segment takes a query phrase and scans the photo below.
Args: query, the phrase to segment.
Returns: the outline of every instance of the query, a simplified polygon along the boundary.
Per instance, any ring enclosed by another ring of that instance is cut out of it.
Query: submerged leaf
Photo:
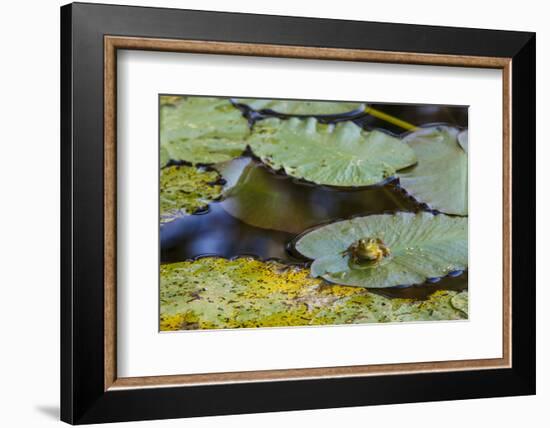
[[[427,279],[445,276],[452,272],[465,270],[468,265],[468,246],[467,219],[421,212],[416,214],[412,213],[401,213],[365,216],[342,221],[323,226],[308,232],[297,240],[295,247],[301,254],[313,260],[312,273],[334,283],[370,288],[381,288],[424,283]],[[387,250],[376,260],[363,260],[353,256],[360,240],[376,240]]]
[[[349,187],[375,185],[394,175],[396,171],[416,163],[415,153],[397,138],[379,131],[366,132],[352,122],[342,122],[335,125],[323,125],[313,118],[305,120],[294,118],[283,120],[272,118],[256,123],[249,141],[250,148],[265,163],[276,169],[282,168],[288,175],[318,184]]]
[[[161,223],[165,223],[187,214],[190,214],[207,206],[209,202],[220,197],[222,190],[222,186],[216,183],[220,177],[216,171],[209,171],[185,165],[180,166],[176,165],[161,169],[160,184],[160,217]]]
[[[250,225],[264,229],[268,229],[294,233],[298,233],[314,224],[317,216],[312,211],[312,206],[304,196],[302,191],[298,196],[292,184],[285,179],[271,173],[262,165],[245,158],[241,158],[230,162],[221,167],[216,166],[223,178],[227,180],[224,193],[224,199],[220,206],[231,215]],[[235,173],[243,166],[238,181],[234,181]]]
[[[224,189],[224,197],[221,205],[225,211],[246,224],[261,228],[297,234],[316,225],[359,214],[364,215],[399,208],[412,208],[416,205],[403,195],[385,186],[370,187],[362,189],[337,189],[303,184],[290,177],[277,174],[258,161],[243,157],[214,166],[226,182]]]
[[[415,152],[418,159],[418,164],[409,169],[398,173],[401,186],[418,201],[425,203],[431,208],[449,214],[468,215],[468,168],[467,145],[467,132],[459,134],[459,130],[455,128],[442,126],[436,126],[419,130],[407,136],[404,140]]]
[[[413,320],[431,321],[465,319],[465,313],[451,306],[451,299],[457,295],[457,291],[436,291],[427,300],[393,299],[372,293],[362,288],[327,284],[320,280],[311,278],[308,269],[287,266],[277,262],[264,262],[248,258],[229,260],[211,257],[161,266],[160,282],[160,330],[165,331],[197,329],[243,328],[393,322]]]
[[[240,156],[246,147],[245,140],[249,133],[248,123],[240,111],[225,98],[187,97],[173,105],[162,105],[160,112],[160,132],[161,146],[167,150],[170,159],[178,161],[186,161],[192,163],[209,164],[225,161]]]
[[[336,115],[350,113],[361,113],[364,109],[365,105],[361,103],[345,102],[315,101],[283,100],[268,99],[239,98],[235,100],[236,103],[246,105],[251,109],[257,111],[271,111],[279,114],[288,115],[324,116],[325,115]]]
[[[228,161],[219,163],[213,166],[220,174],[225,182],[224,189],[224,194],[228,194],[230,190],[239,184],[243,178],[243,176],[248,169],[253,165],[253,160],[249,157],[241,157]]]

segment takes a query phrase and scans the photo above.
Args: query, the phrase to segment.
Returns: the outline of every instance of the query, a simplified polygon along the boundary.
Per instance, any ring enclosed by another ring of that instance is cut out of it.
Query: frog
[[[387,259],[391,254],[390,250],[380,238],[374,237],[366,237],[352,243],[342,254],[349,256],[350,266],[353,268],[368,268],[376,266],[385,259]]]

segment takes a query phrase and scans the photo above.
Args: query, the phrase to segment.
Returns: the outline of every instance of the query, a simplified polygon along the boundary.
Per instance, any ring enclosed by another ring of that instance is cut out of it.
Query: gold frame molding
[[[148,38],[105,36],[104,41],[104,390],[231,383],[291,380],[321,378],[358,377],[362,376],[506,368],[511,368],[511,273],[511,221],[512,217],[511,192],[512,175],[511,164],[511,83],[512,75],[511,58],[427,54],[294,46]],[[335,367],[273,370],[122,378],[117,377],[116,358],[116,131],[116,65],[118,49],[253,56],[410,64],[502,69],[503,86],[503,349],[502,358],[395,364],[366,365]]]

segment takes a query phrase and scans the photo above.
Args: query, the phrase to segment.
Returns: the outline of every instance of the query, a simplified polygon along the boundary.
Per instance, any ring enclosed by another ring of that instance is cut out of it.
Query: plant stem
[[[402,128],[408,131],[419,129],[414,125],[383,112],[379,110],[369,106],[367,106],[364,111],[366,113],[372,116],[385,121]]]

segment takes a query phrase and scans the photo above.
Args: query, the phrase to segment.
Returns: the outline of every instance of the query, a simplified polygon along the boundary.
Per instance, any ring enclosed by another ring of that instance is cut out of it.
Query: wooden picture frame
[[[61,102],[62,277],[61,326],[62,420],[74,424],[258,412],[531,394],[535,393],[535,195],[535,35],[531,33],[223,13],[75,3],[61,8]],[[116,375],[116,52],[120,49],[294,58],[453,66],[502,69],[503,76],[503,248],[503,358],[489,359],[202,374],[121,378]]]

